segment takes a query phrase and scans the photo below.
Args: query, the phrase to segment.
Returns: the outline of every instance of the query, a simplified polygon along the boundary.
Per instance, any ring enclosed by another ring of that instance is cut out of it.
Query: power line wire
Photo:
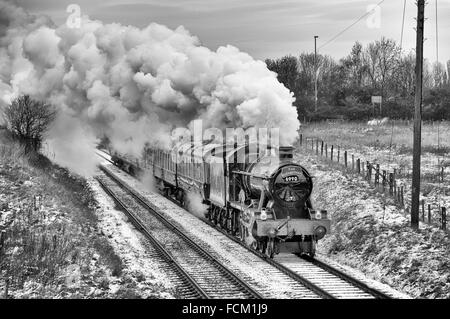
[[[439,61],[439,50],[438,33],[438,9],[437,0],[435,0],[435,6],[436,24],[436,62],[438,65]]]
[[[406,4],[406,0],[404,0],[403,13],[402,21],[401,34],[400,44],[400,48],[402,48],[403,39],[404,29],[405,18]]]
[[[323,48],[324,47],[335,40],[337,38],[348,30],[374,11],[376,7],[378,7],[386,0],[382,0],[374,6],[373,9],[367,12],[363,15],[360,17],[350,25],[331,38],[329,40],[319,47],[319,49]]]

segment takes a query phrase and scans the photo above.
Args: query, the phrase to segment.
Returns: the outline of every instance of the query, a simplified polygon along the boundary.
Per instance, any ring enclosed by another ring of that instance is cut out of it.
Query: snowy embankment
[[[139,243],[139,239],[121,213],[114,210],[114,206],[99,188],[92,180],[88,183],[83,179],[70,173],[66,170],[50,163],[46,158],[39,156],[29,159],[22,158],[20,146],[9,143],[1,147],[0,158],[0,230],[2,234],[0,245],[0,297],[13,298],[172,298],[174,290],[148,254],[148,249]]]
[[[419,232],[412,230],[409,226],[409,216],[405,216],[403,212],[393,204],[392,199],[375,191],[360,177],[356,175],[343,173],[328,166],[326,162],[308,153],[297,153],[296,160],[307,168],[314,177],[313,201],[316,207],[328,210],[332,220],[332,233],[325,237],[320,244],[319,251],[332,259],[349,266],[357,268],[372,278],[388,284],[414,297],[429,298],[450,298],[450,275],[448,271],[450,264],[450,240],[444,232],[421,223]]]

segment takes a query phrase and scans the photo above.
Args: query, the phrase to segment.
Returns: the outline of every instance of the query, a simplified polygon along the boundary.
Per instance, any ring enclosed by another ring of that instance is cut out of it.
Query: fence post
[[[359,157],[356,162],[357,164],[357,170],[360,175],[361,172],[360,161]]]
[[[375,186],[378,186],[379,184],[380,169],[380,165],[378,164],[376,165],[375,174]]]
[[[442,229],[445,230],[446,230],[446,207],[441,207],[442,213]]]
[[[431,206],[432,205],[428,204],[428,223],[432,224],[431,223]]]
[[[333,161],[333,157],[334,145],[331,145],[331,155],[330,153],[331,157],[330,156],[331,160],[332,161]]]
[[[321,142],[321,156],[323,157],[324,143],[323,139]]]
[[[2,230],[0,233],[0,257],[2,256],[3,252],[6,239],[6,230]]]
[[[328,151],[327,144],[325,144],[325,153],[327,159],[328,157]]]
[[[354,153],[353,155],[352,153],[352,171],[354,171],[355,167]]]
[[[9,289],[10,281],[9,283],[9,278],[6,278],[5,283],[4,298],[4,299],[8,299]]]
[[[346,169],[347,167],[348,164],[347,163],[347,151],[344,151],[344,162]]]
[[[404,205],[404,186],[401,186],[401,201],[403,207]]]
[[[368,181],[370,185],[371,182],[371,175],[372,167],[369,161],[366,162],[367,172],[366,178]]]
[[[424,199],[421,200],[422,214],[422,220],[425,221],[425,203]]]
[[[397,170],[395,167],[393,170],[393,181],[395,185],[396,175],[397,177]]]
[[[318,151],[319,147],[318,148],[319,142],[317,138],[316,143],[316,155],[318,155]]]
[[[303,139],[303,135],[301,133],[300,135],[300,146],[302,146]]]
[[[310,149],[314,150],[314,138],[312,138],[311,141],[311,146],[312,148]]]
[[[387,174],[386,170],[383,170],[383,177],[382,175],[383,180],[382,181],[383,191],[384,193],[385,189],[387,182]]]
[[[389,173],[389,194],[392,195],[393,195],[393,191],[394,187],[393,182],[393,173]]]
[[[337,157],[337,161],[339,164],[340,160],[340,146],[338,146]]]

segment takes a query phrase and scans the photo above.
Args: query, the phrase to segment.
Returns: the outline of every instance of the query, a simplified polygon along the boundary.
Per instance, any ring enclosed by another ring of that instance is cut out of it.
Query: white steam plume
[[[151,172],[146,170],[140,177],[139,175],[139,179],[144,187],[145,190],[149,192],[156,192],[157,190],[156,181],[152,173]]]
[[[57,129],[51,130],[49,138],[56,154],[67,152],[69,147],[78,148],[72,153],[93,154],[92,146],[96,138],[107,135],[117,150],[139,155],[146,142],[167,147],[170,141],[170,132],[175,127],[184,127],[196,119],[203,119],[203,128],[250,127],[280,128],[281,144],[292,144],[297,137],[299,123],[292,93],[277,81],[276,74],[268,70],[264,62],[256,60],[232,46],[223,46],[214,51],[200,45],[200,41],[181,26],[174,30],[154,23],[142,29],[118,24],[105,24],[82,17],[80,28],[71,28],[66,25],[57,26],[48,18],[29,14],[8,2],[0,1],[0,108],[21,94],[29,94],[33,97],[52,103],[63,115],[58,117]],[[55,155],[56,160],[80,173],[86,174],[92,171],[93,160],[79,161],[78,156]]]
[[[200,218],[204,218],[208,208],[208,205],[203,204],[203,200],[200,194],[199,194],[195,192],[187,192],[186,195],[186,206],[189,212],[194,215]]]

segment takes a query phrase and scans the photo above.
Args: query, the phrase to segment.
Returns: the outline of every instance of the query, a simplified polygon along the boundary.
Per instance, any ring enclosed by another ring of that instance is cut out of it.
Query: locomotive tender
[[[154,149],[146,147],[142,159],[131,159],[116,153],[112,154],[112,162],[134,175],[147,170],[157,179],[159,189],[166,195],[174,198],[184,205],[188,193],[197,193],[208,207],[206,216],[211,222],[237,237],[247,245],[262,252],[271,258],[281,251],[304,254],[314,256],[317,242],[330,232],[330,221],[325,210],[313,210],[310,198],[313,186],[312,178],[306,169],[300,165],[292,162],[293,156],[293,147],[277,147],[254,145],[247,140],[242,145],[212,142],[180,144],[171,150]]]

